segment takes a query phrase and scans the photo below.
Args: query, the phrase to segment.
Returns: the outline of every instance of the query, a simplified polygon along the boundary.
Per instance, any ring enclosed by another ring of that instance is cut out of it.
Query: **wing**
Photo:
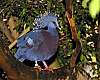
[[[17,47],[26,47],[28,42],[29,45],[31,45],[35,48],[37,48],[43,41],[43,39],[40,33],[40,30],[35,30],[37,31],[32,31],[25,35],[19,38],[17,42]]]
[[[26,40],[25,39],[26,35],[23,36],[19,38],[18,37],[17,43],[17,47],[24,47],[26,44]]]
[[[39,46],[41,46],[43,42],[43,38],[40,33],[42,31],[39,30],[37,31],[32,32],[34,31],[32,31],[18,39],[17,45],[18,47],[18,49],[15,55],[14,55],[18,60],[22,62],[22,61],[26,59],[34,61],[34,60],[38,60],[42,59],[43,54],[42,56],[40,52],[39,54],[38,51]],[[28,42],[30,46],[31,44],[32,46],[33,47],[28,47],[27,44]]]
[[[45,30],[37,30],[39,31],[34,31],[33,33],[33,31],[27,34],[28,35],[24,37],[24,39],[23,38],[19,41],[23,40],[22,41],[24,40],[26,40],[24,41],[25,43],[23,44],[27,43],[27,40],[31,41],[29,42],[32,43],[33,46],[31,48],[29,47],[19,47],[19,48],[16,53],[16,58],[20,60],[23,59],[27,59],[33,61],[37,60],[40,61],[47,60],[54,55],[57,49],[58,43],[58,37],[53,36],[50,34],[51,33]],[[23,42],[20,43],[22,44]]]

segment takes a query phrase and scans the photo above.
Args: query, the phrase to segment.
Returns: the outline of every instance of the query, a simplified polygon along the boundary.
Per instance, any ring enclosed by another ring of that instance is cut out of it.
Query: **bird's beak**
[[[56,27],[60,30],[62,29],[58,26]]]
[[[61,29],[57,21],[56,20],[56,25],[59,30],[61,30]]]

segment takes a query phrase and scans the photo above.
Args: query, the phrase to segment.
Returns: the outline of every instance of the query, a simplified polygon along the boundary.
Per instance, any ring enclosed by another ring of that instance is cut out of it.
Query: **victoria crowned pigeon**
[[[44,15],[39,17],[35,20],[36,26],[37,27],[34,27],[32,31],[31,31],[25,35],[19,38],[18,37],[17,45],[18,49],[15,55],[14,55],[18,60],[22,62],[26,59],[30,60],[31,61],[35,61],[36,65],[35,63],[35,66],[39,65],[37,63],[37,61],[42,61],[46,69],[47,67],[45,60],[48,60],[49,59],[56,53],[58,45],[58,40],[59,38],[58,33],[56,28],[60,26],[58,26],[57,17],[51,14],[47,14],[49,15]],[[43,29],[46,28],[48,29]]]

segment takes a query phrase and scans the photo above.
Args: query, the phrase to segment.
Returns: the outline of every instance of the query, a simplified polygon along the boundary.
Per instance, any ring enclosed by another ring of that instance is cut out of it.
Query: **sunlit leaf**
[[[87,2],[88,4],[89,0],[84,0],[82,1],[82,5],[85,9],[87,6]]]
[[[89,5],[89,10],[90,14],[92,17],[93,18],[97,17],[96,16],[100,11],[100,0],[92,0]]]
[[[82,53],[80,57],[81,62],[84,61],[86,61],[86,58]]]

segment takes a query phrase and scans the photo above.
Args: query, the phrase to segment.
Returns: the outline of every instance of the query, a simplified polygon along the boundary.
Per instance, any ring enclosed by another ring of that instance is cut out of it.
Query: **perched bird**
[[[32,31],[31,31],[25,35],[19,38],[18,37],[17,45],[18,49],[15,55],[14,55],[18,60],[22,62],[26,59],[30,60],[31,61],[35,61],[35,66],[38,66],[37,61],[42,61],[45,67],[45,69],[48,69],[48,67],[45,61],[46,60],[50,59],[56,52],[58,47],[58,43],[59,37],[58,33],[57,28],[59,28],[58,22],[57,21],[57,17],[50,13],[51,14],[41,16],[39,17],[35,20],[36,26],[37,27],[34,27]]]

